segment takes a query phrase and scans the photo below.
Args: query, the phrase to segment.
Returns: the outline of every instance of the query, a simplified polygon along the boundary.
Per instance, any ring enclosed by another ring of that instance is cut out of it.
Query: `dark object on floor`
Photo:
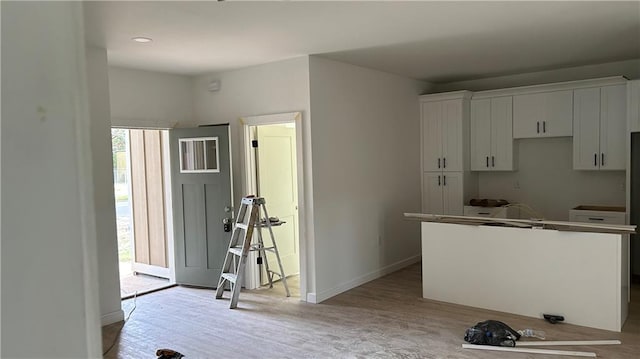
[[[514,347],[516,342],[520,337],[521,335],[507,325],[499,321],[491,320],[477,323],[476,325],[467,329],[465,333],[464,340],[472,344],[510,347]]]
[[[157,359],[180,359],[184,357],[184,355],[176,351],[169,349],[158,349],[156,352]]]
[[[557,322],[561,322],[564,321],[564,317],[560,315],[547,314],[543,314],[543,317],[552,324],[557,324]]]

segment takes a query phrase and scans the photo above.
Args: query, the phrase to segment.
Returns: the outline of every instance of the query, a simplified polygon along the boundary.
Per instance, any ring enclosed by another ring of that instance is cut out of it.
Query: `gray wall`
[[[95,215],[91,161],[89,106],[85,78],[85,50],[83,42],[81,3],[72,2],[38,3],[24,2],[2,2],[2,243],[2,346],[0,355],[4,358],[97,358],[101,356]]]
[[[112,126],[166,128],[172,127],[177,123],[183,123],[193,121],[193,107],[192,78],[188,76],[114,67],[108,69],[111,109]]]
[[[425,83],[377,71],[316,57],[310,57],[311,116],[313,154],[314,214],[317,300],[320,301],[417,260],[420,254],[419,222],[406,222],[403,217],[403,212],[419,212],[421,207],[420,164],[420,128],[418,95],[428,87]]]
[[[625,206],[625,180],[626,176],[624,171],[577,171],[572,169],[572,137],[558,138],[522,139],[514,141],[514,148],[518,153],[518,171],[510,172],[479,172],[479,198],[505,199],[511,202],[523,203],[531,207],[545,218],[555,220],[569,220],[569,210],[578,205],[600,205]],[[525,214],[525,218],[532,217]]]

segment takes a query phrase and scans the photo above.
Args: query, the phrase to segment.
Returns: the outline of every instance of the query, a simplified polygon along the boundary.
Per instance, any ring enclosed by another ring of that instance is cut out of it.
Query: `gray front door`
[[[174,224],[176,283],[199,286],[215,287],[218,281],[231,233],[225,231],[223,220],[232,217],[232,203],[228,124],[195,128],[176,129],[170,130],[170,142]]]

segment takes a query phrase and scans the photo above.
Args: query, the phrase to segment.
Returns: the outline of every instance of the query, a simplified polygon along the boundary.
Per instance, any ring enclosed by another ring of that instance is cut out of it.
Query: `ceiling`
[[[87,40],[90,44],[107,48],[110,65],[180,74],[191,75],[231,70],[306,55],[314,55],[432,82],[439,83],[566,67],[640,58],[640,2],[576,2],[362,2],[294,2],[290,1],[266,2],[227,1],[223,2],[157,1],[131,2],[84,2]],[[131,37],[144,36],[152,38],[153,42],[144,44],[133,42]]]

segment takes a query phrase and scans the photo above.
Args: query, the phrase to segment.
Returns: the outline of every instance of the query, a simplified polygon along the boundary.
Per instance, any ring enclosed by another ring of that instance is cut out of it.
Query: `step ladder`
[[[273,232],[272,226],[279,225],[285,222],[273,223],[269,218],[264,198],[248,196],[242,199],[223,266],[216,291],[216,299],[221,299],[228,282],[231,289],[230,309],[236,308],[244,277],[247,257],[249,252],[257,250],[265,265],[266,272],[270,287],[273,287],[274,275],[278,275],[282,281],[288,298],[290,294]],[[266,255],[267,251],[274,253],[278,263],[279,272],[272,271],[269,266]],[[271,246],[265,246],[262,235],[262,228],[267,228],[271,239]],[[257,228],[257,243],[251,245],[254,228]]]

